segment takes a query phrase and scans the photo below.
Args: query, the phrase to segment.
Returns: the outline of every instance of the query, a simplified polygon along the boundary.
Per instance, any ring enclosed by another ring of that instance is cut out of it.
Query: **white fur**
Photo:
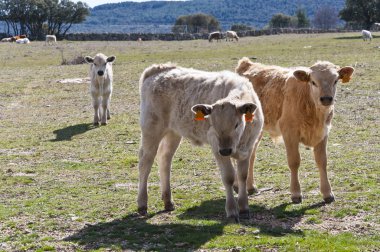
[[[228,217],[238,218],[239,212],[233,195],[232,186],[236,174],[230,158],[237,159],[239,187],[238,203],[240,212],[248,212],[248,200],[246,186],[246,180],[250,155],[254,144],[262,130],[264,121],[260,102],[249,81],[231,72],[207,72],[180,67],[170,64],[154,65],[145,70],[140,79],[141,110],[140,119],[142,134],[139,165],[139,186],[138,205],[140,214],[146,214],[147,206],[147,181],[153,161],[157,153],[160,171],[162,195],[166,210],[172,210],[174,206],[171,199],[170,176],[171,160],[180,142],[182,137],[188,138],[195,144],[209,144],[219,167],[226,190],[226,211]],[[208,116],[204,121],[194,121],[194,113],[199,107],[210,109]],[[242,111],[247,106],[252,109],[256,108],[253,123],[244,121]],[[224,155],[223,150],[231,150],[230,154]]]
[[[85,58],[86,61],[91,64],[90,73],[91,85],[91,89],[90,87],[93,102],[94,112],[94,119],[93,121],[94,125],[98,125],[100,120],[102,125],[106,125],[109,118],[110,120],[110,109],[109,109],[112,92],[112,87],[113,75],[112,64],[116,57],[112,56],[108,57],[101,53],[99,53],[93,58],[87,55]],[[100,104],[102,109],[100,111]],[[102,75],[99,73],[103,73]]]

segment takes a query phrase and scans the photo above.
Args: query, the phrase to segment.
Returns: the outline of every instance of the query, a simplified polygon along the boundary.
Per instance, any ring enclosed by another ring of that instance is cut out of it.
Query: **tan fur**
[[[139,185],[138,206],[140,214],[146,214],[147,208],[147,182],[153,161],[157,154],[160,172],[162,195],[166,210],[173,210],[174,206],[171,199],[170,178],[171,160],[183,136],[196,144],[209,144],[220,169],[223,182],[226,189],[226,212],[228,217],[238,218],[239,213],[248,212],[248,199],[246,191],[246,181],[250,156],[254,145],[257,141],[263,126],[263,116],[259,100],[248,80],[232,72],[207,72],[174,66],[173,64],[168,63],[160,65],[153,65],[144,71],[140,79],[140,93],[141,97],[140,122],[142,134],[139,158]],[[232,189],[235,172],[230,158],[237,159],[239,187],[238,204],[235,202]],[[253,123],[244,121],[244,112],[253,110],[255,115]],[[206,117],[204,121],[194,121],[194,114],[198,111],[202,111]]]
[[[325,61],[318,62],[311,67],[286,68],[275,66],[268,66],[263,64],[251,62],[248,58],[244,58],[239,61],[236,72],[248,78],[252,84],[261,101],[265,118],[264,130],[267,131],[275,142],[283,138],[286,147],[289,166],[292,174],[291,179],[291,189],[293,202],[296,202],[302,199],[298,178],[298,170],[300,159],[298,147],[300,143],[314,148],[315,159],[320,170],[321,178],[321,191],[325,200],[330,201],[335,200],[327,177],[326,168],[327,159],[326,154],[326,145],[334,109],[334,101],[337,81],[343,78],[342,74],[351,76],[354,68],[348,67],[340,68],[329,62]],[[253,170],[255,153],[251,157],[250,174],[253,174]],[[253,181],[248,181],[248,188],[254,188]]]

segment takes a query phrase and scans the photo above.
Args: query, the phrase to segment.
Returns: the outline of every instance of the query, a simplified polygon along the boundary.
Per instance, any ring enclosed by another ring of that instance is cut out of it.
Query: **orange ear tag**
[[[202,111],[198,110],[197,109],[194,120],[199,121],[205,120],[205,119],[204,115],[205,116]]]
[[[342,83],[346,83],[350,81],[350,76],[346,75],[342,78]]]
[[[249,113],[249,112],[245,114],[245,121],[248,122],[253,122],[254,114],[253,113]]]

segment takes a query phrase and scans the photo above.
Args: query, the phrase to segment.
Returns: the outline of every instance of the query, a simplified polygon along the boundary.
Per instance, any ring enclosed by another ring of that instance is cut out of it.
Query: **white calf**
[[[46,35],[45,44],[46,45],[48,44],[49,45],[53,44],[57,44],[57,40],[55,35]]]
[[[370,31],[366,30],[362,30],[362,36],[364,41],[365,41],[369,39],[371,42],[372,38],[372,35]]]
[[[227,217],[238,219],[240,214],[244,217],[249,216],[248,198],[246,186],[246,181],[250,156],[254,145],[257,141],[262,129],[264,120],[260,102],[248,79],[231,72],[207,72],[184,68],[169,64],[154,65],[144,71],[140,79],[140,92],[141,98],[140,123],[142,132],[141,145],[139,155],[139,179],[138,210],[141,215],[147,215],[147,181],[155,157],[157,154],[159,167],[162,196],[166,210],[170,211],[174,209],[174,205],[171,199],[170,176],[171,162],[182,137],[189,139],[195,144],[209,143],[219,168],[226,193],[226,209]],[[239,190],[237,205],[234,198],[232,186],[235,178],[235,170],[232,163],[232,159],[236,159]]]
[[[87,55],[85,58],[86,62],[91,64],[90,72],[91,86],[91,93],[93,102],[94,112],[94,116],[93,125],[99,125],[99,121],[101,121],[101,125],[106,125],[108,120],[110,119],[110,112],[109,108],[110,100],[112,92],[112,82],[113,78],[112,63],[115,59],[115,56],[108,57],[101,53],[99,53],[93,58]],[[99,109],[101,103],[102,107],[102,110]]]

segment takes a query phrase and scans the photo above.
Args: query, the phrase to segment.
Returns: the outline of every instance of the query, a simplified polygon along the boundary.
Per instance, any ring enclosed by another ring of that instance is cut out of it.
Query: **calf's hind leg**
[[[173,157],[181,141],[181,137],[173,132],[168,132],[163,138],[160,143],[157,154],[158,160],[159,171],[162,196],[162,200],[164,201],[165,209],[166,211],[170,211],[174,210],[174,204],[172,200],[171,194],[170,181],[171,165]]]
[[[141,145],[139,153],[139,176],[138,197],[137,201],[139,214],[143,215],[147,215],[147,204],[148,198],[147,185],[148,179],[154,159],[157,153],[157,151],[160,141],[162,138],[162,131],[158,130],[154,125],[149,125],[152,127],[146,127],[144,131],[144,129],[142,129]]]

